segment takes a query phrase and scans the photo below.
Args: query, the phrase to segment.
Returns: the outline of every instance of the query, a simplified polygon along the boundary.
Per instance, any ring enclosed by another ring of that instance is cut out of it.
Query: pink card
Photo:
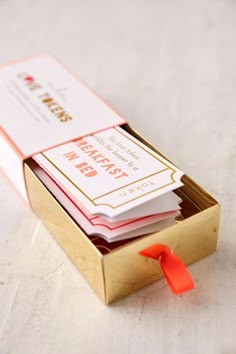
[[[110,223],[110,222],[98,216],[93,216],[86,211],[82,206],[78,207],[48,175],[45,171],[38,166],[34,166],[33,171],[48,189],[75,220],[84,230],[89,235],[98,235],[110,242],[141,235],[145,233],[153,232],[154,227],[155,225],[155,231],[162,228],[171,223],[174,224],[174,218],[179,214],[178,210],[147,216],[141,218],[131,219],[124,221]]]

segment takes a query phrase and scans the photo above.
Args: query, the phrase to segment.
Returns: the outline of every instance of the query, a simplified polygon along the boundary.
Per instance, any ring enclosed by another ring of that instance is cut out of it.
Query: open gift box
[[[30,202],[34,211],[45,224],[51,233],[75,265],[88,281],[102,300],[107,304],[119,299],[163,277],[159,262],[153,259],[143,257],[139,254],[140,250],[157,243],[167,245],[187,265],[209,255],[216,250],[220,215],[220,208],[218,202],[195,182],[185,175],[182,179],[184,186],[175,191],[182,199],[182,214],[183,218],[174,225],[162,231],[137,238],[133,240],[121,241],[110,244],[98,237],[88,237],[55,199],[34,174],[31,168],[32,161],[28,160],[24,164],[26,184]],[[123,129],[125,129],[152,149],[160,154],[157,150],[127,125]]]
[[[165,245],[187,265],[192,263],[216,251],[220,216],[220,208],[218,202],[208,193],[186,175],[182,177],[183,186],[174,191],[182,198],[182,216],[176,224],[161,231],[124,241],[120,241],[110,244],[100,238],[87,236],[79,226],[41,182],[34,173],[32,156],[36,153],[77,138],[112,126],[119,125],[154,151],[164,156],[128,125],[124,124],[124,120],[82,85],[70,74],[49,56],[43,56],[2,69],[0,73],[3,83],[0,89],[2,100],[0,147],[3,152],[1,164],[6,173],[26,200],[28,200],[34,211],[42,220],[60,245],[75,265],[88,281],[102,300],[108,304],[135,291],[163,277],[159,262],[155,259],[144,257],[139,252],[148,247],[157,244]],[[83,122],[76,123],[77,117],[83,117]],[[18,117],[14,122],[8,118]],[[78,105],[77,99],[80,94],[81,99]]]

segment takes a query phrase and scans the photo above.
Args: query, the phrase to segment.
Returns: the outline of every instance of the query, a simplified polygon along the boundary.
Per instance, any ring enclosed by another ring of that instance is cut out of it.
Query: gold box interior
[[[219,203],[208,193],[186,175],[182,179],[184,185],[175,192],[183,199],[182,208],[183,220],[179,220],[176,224],[162,231],[126,241],[120,241],[110,244],[99,237],[88,237],[34,174],[32,168],[33,161],[29,159],[24,163],[25,179],[29,198],[32,208],[46,226],[75,265],[85,277],[100,297],[106,303],[110,303],[163,277],[158,261],[138,255],[138,251],[155,243],[163,243],[170,247],[174,253],[180,257],[186,265],[194,262],[216,251],[220,216]],[[164,156],[126,124],[124,128],[153,150]]]

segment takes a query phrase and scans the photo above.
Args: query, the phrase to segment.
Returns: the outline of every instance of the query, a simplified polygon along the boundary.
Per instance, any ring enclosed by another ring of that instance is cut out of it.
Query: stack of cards
[[[53,195],[88,235],[97,235],[110,242],[126,239],[158,231],[175,223],[175,218],[180,212],[180,205],[181,199],[172,191],[182,185],[181,178],[184,173],[120,127],[115,127],[59,146],[34,156],[35,163],[33,169],[35,173]]]

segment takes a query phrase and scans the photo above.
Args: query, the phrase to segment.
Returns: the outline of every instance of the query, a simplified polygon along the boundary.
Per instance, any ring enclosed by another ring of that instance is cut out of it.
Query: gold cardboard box
[[[183,220],[178,221],[175,225],[156,233],[130,240],[117,242],[110,244],[98,237],[88,237],[38,179],[31,170],[32,160],[27,160],[24,165],[26,185],[31,205],[36,214],[41,218],[54,237],[76,266],[88,281],[102,300],[107,304],[119,299],[163,277],[158,261],[139,255],[139,251],[156,243],[166,244],[187,265],[209,255],[216,250],[220,217],[220,207],[218,202],[195,182],[185,175],[182,179],[184,186],[175,191],[183,200],[182,208]],[[124,128],[152,149],[160,154],[157,150],[126,124]]]

